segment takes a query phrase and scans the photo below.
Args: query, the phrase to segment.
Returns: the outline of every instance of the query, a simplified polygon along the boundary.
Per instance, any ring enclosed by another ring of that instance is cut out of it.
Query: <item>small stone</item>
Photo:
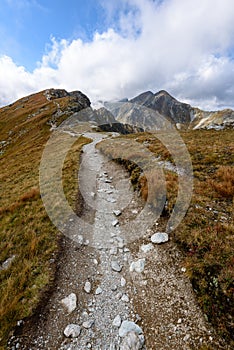
[[[82,326],[87,329],[89,329],[93,326],[94,322],[94,320],[90,320],[83,322]]]
[[[87,282],[86,280],[84,288],[85,292],[89,294],[91,291],[91,287],[92,289],[91,284],[88,280]]]
[[[129,298],[125,293],[121,298],[122,301],[128,303],[129,302]]]
[[[19,327],[23,325],[24,321],[23,320],[19,320],[18,322],[17,320],[17,326]]]
[[[184,266],[183,268],[182,266],[181,271],[185,273],[186,272],[186,268]]]
[[[78,244],[82,245],[84,243],[84,239],[82,235],[78,235],[76,240]]]
[[[79,336],[81,331],[80,326],[75,324],[70,324],[65,328],[64,333],[64,334],[66,337],[70,337],[75,338]]]
[[[114,220],[112,223],[112,226],[116,227],[119,223],[119,221],[118,220]]]
[[[177,322],[177,324],[181,324],[182,323],[182,319],[180,317]]]
[[[115,210],[114,209],[113,214],[118,217],[119,216],[120,216],[122,212],[119,210]]]
[[[124,247],[126,248],[124,248],[124,253],[126,253],[130,252],[129,248]]]
[[[157,244],[159,244],[167,242],[169,239],[168,234],[166,233],[160,232],[158,232],[154,234],[151,237],[151,242]]]
[[[121,277],[121,281],[120,284],[121,282],[121,287],[125,287],[126,283],[126,279],[123,277]]]
[[[154,244],[150,243],[145,245],[143,244],[140,248],[140,250],[145,253],[147,253],[153,249],[153,245]]]
[[[95,199],[93,198],[95,198],[95,193],[93,192],[90,193],[91,198]]]
[[[124,320],[126,321],[123,321],[119,330],[119,335],[120,337],[124,337],[127,333],[131,332],[131,331],[136,333],[138,334],[142,334],[143,332],[141,328],[135,323],[132,321]]]
[[[98,295],[102,293],[103,291],[101,287],[98,287],[95,292],[96,295]]]
[[[119,264],[117,261],[112,261],[111,264],[112,271],[113,270],[117,272],[120,272],[122,270],[122,266],[120,265]]]
[[[133,331],[132,331],[128,333],[124,338],[121,345],[120,346],[120,350],[138,350],[142,349],[143,344],[142,343],[142,339],[140,339],[138,334]]]
[[[138,273],[142,273],[144,271],[145,263],[145,259],[143,258],[131,263],[130,268],[130,272],[133,272],[134,271]]]
[[[185,342],[189,340],[190,339],[190,335],[188,333],[183,339]]]
[[[135,209],[133,209],[132,212],[133,214],[137,214],[139,212]]]
[[[112,285],[111,288],[112,291],[116,291],[117,290],[117,286],[116,285]]]
[[[122,293],[120,292],[118,292],[115,297],[117,298],[115,299],[120,299],[122,297]]]
[[[116,255],[118,251],[117,247],[112,247],[110,250],[110,255]]]
[[[62,305],[66,308],[69,314],[75,310],[77,305],[77,298],[75,293],[71,293],[69,296],[61,300]]]
[[[119,329],[120,326],[122,321],[120,315],[117,315],[114,319],[112,323],[112,324],[114,327],[118,327]]]

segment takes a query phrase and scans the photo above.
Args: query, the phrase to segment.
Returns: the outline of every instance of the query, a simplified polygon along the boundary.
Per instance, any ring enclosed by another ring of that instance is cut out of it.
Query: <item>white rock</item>
[[[123,294],[123,296],[121,298],[122,301],[128,303],[129,301],[129,297],[125,294]]]
[[[154,244],[150,243],[145,245],[144,244],[140,247],[141,251],[145,253],[147,253],[153,249],[153,245]]]
[[[110,255],[116,255],[118,251],[117,247],[112,247],[110,250]]]
[[[77,304],[77,298],[75,293],[71,293],[69,296],[61,300],[62,305],[67,309],[68,313],[69,313],[73,312],[76,308]]]
[[[132,331],[138,334],[142,334],[143,332],[141,328],[137,324],[132,321],[124,320],[126,321],[123,321],[119,330],[119,336],[122,337],[123,337],[128,333]]]
[[[119,223],[119,221],[118,220],[114,220],[112,223],[112,226],[116,227]]]
[[[86,293],[90,293],[92,286],[91,288],[91,283],[88,281],[86,281],[85,284],[84,289]]]
[[[98,295],[102,293],[103,291],[101,287],[97,287],[96,291],[95,292],[96,295]]]
[[[168,241],[169,239],[168,234],[163,232],[158,232],[154,234],[151,237],[151,242],[157,244],[164,243]]]
[[[78,244],[82,245],[84,243],[84,239],[82,235],[78,235],[76,240]]]
[[[95,198],[95,193],[93,192],[90,193],[91,198],[95,199],[93,198]]]
[[[142,273],[144,271],[145,263],[145,259],[143,258],[131,263],[130,268],[130,272],[133,272],[134,271],[138,273]]]
[[[114,319],[112,323],[112,324],[114,327],[118,327],[119,328],[121,324],[121,320],[122,322],[120,315],[117,315]]]
[[[113,261],[112,260],[111,265],[112,270],[119,272],[122,270],[122,266],[120,265],[119,264],[117,261]]]
[[[142,349],[143,343],[142,345],[142,341],[140,338],[138,334],[133,331],[131,331],[125,336],[121,345],[120,346],[120,350],[138,350]]]
[[[75,338],[79,336],[80,334],[80,330],[81,332],[80,326],[75,324],[70,324],[65,328],[64,333],[64,334],[66,337],[70,337]]]
[[[121,277],[121,281],[120,284],[121,282],[121,287],[125,287],[126,283],[126,279],[123,277]]]
[[[119,210],[114,210],[113,213],[115,216],[120,216],[122,212]]]
[[[94,320],[87,320],[89,321],[84,321],[82,325],[84,328],[88,329],[92,327],[94,323]]]

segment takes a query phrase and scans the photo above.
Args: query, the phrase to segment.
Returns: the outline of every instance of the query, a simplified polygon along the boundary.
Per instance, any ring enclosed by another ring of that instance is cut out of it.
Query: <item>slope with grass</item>
[[[0,348],[5,349],[7,339],[19,320],[30,315],[37,305],[43,293],[53,279],[55,266],[54,262],[59,250],[59,234],[47,216],[39,193],[39,165],[44,147],[51,134],[51,124],[58,125],[71,114],[89,106],[90,102],[84,95],[79,92],[69,94],[64,90],[57,90],[51,89],[24,98],[9,106],[0,109],[0,144],[2,148],[0,158],[1,167],[0,228],[0,279],[1,283],[0,292]],[[80,137],[69,153],[64,166],[64,179],[65,192],[71,203],[74,207],[76,198],[72,194],[77,192],[77,175],[79,155],[82,147],[88,140]]]
[[[234,230],[233,219],[234,171],[233,167],[234,163],[234,130],[213,131],[197,130],[180,133],[189,151],[193,165],[194,183],[193,195],[190,206],[184,219],[177,229],[171,234],[171,238],[178,244],[184,254],[184,265],[192,283],[198,301],[207,318],[215,327],[220,335],[233,345],[234,323],[234,301],[233,297],[234,285]],[[141,170],[135,163],[125,160],[129,157],[127,149],[125,159],[119,158],[118,151],[108,140],[103,142],[98,146],[105,154],[123,164],[129,171],[133,185],[141,194],[145,201],[149,195],[146,177],[141,174]],[[173,161],[170,153],[159,141],[160,135],[148,133],[142,133],[137,135],[121,136],[122,139],[132,138],[143,144],[152,152],[165,161]],[[177,197],[178,177],[175,172],[166,170],[165,175],[167,191],[167,201],[161,218],[167,220],[173,209]]]

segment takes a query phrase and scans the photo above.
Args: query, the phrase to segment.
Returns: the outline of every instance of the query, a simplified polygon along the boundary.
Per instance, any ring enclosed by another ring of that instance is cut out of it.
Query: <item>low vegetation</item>
[[[39,165],[44,147],[51,134],[49,120],[55,111],[55,107],[52,102],[48,102],[42,94],[35,94],[27,103],[24,108],[24,98],[11,106],[0,109],[0,119],[1,127],[0,131],[1,145],[3,146],[0,158],[1,168],[1,184],[2,188],[0,200],[0,311],[0,349],[5,349],[7,341],[18,321],[32,314],[42,295],[53,280],[54,274],[54,261],[59,250],[60,235],[49,219],[40,196],[39,181]],[[89,141],[85,138],[79,138],[68,154],[64,164],[64,176],[63,181],[66,195],[70,204],[74,209],[76,198],[73,194],[78,192],[77,174],[80,154],[82,146]],[[4,269],[4,263],[8,262],[9,266]],[[67,103],[64,99],[64,108]]]
[[[184,254],[184,265],[190,278],[199,303],[209,321],[213,324],[219,333],[223,337],[234,346],[234,252],[234,227],[233,220],[234,172],[233,168],[234,140],[234,130],[223,131],[205,130],[180,132],[190,154],[193,166],[194,182],[193,196],[185,218],[176,230],[172,233],[172,237]],[[115,144],[107,141],[102,142],[99,147],[104,153],[125,165],[130,173],[133,184],[145,200],[150,195],[146,178],[142,173],[142,169],[134,163],[120,157]],[[159,140],[153,135],[148,132],[119,138],[122,142],[126,139],[136,139],[162,160],[172,161],[172,156]],[[162,216],[169,217],[173,209],[177,195],[178,179],[176,174],[171,171],[165,171],[167,194],[167,203]]]

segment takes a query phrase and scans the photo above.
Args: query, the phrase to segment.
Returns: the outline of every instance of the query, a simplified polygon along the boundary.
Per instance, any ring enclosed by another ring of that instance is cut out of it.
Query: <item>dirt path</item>
[[[150,349],[155,350],[174,349],[227,349],[216,337],[211,327],[206,321],[196,303],[192,289],[182,265],[180,253],[171,241],[159,246],[150,244],[150,237],[155,231],[142,232],[142,238],[129,244],[126,243],[121,227],[141,210],[142,203],[132,191],[127,174],[123,168],[113,162],[109,162],[94,148],[101,134],[90,135],[96,141],[84,147],[83,160],[79,176],[79,181],[83,196],[90,207],[94,208],[88,213],[84,213],[83,217],[91,223],[93,228],[92,234],[84,232],[79,244],[68,238],[63,238],[63,253],[59,262],[58,273],[53,291],[40,313],[24,324],[22,335],[13,341],[10,349],[82,350],[86,349],[105,350]],[[74,310],[70,312],[60,301],[71,295],[73,292],[77,298]],[[76,330],[80,334],[73,338],[64,336],[64,330],[70,324],[76,325]],[[136,332],[129,338],[120,333],[125,330],[127,320],[132,322]],[[134,271],[132,262],[138,262],[137,266]],[[160,223],[154,227],[161,231]],[[127,347],[126,342],[133,345]]]

